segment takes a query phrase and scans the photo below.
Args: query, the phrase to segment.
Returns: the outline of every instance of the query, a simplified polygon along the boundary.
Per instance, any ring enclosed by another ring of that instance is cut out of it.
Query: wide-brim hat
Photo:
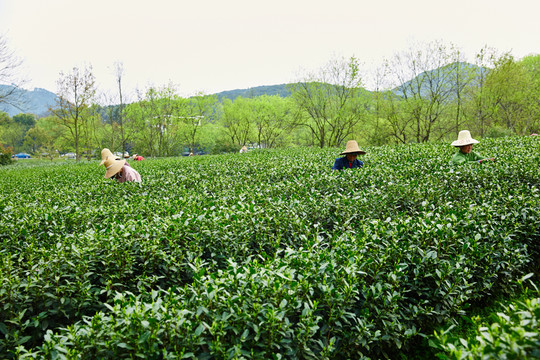
[[[109,178],[113,176],[119,172],[122,168],[126,162],[126,160],[117,160],[113,158],[109,157],[104,161],[104,165],[106,169],[105,178]]]
[[[365,151],[361,150],[355,140],[351,140],[347,142],[346,147],[346,149],[339,155],[353,154],[355,153],[361,155],[365,154]]]
[[[245,151],[249,149],[245,146],[244,145],[241,149]]]
[[[101,157],[102,159],[99,165],[99,166],[103,165],[107,158],[117,159],[117,158],[108,148],[104,148],[101,152]]]
[[[463,130],[459,132],[457,140],[451,143],[452,146],[460,147],[463,146],[480,143],[476,140],[472,138],[469,131],[467,130]]]

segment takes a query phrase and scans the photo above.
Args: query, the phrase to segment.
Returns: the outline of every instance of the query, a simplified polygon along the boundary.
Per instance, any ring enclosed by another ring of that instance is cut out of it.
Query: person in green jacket
[[[476,162],[481,163],[487,161],[494,161],[494,158],[486,158],[480,155],[479,153],[472,151],[473,144],[479,143],[478,141],[472,138],[468,130],[461,130],[458,135],[458,139],[451,144],[452,146],[459,147],[460,150],[454,155],[452,159],[452,163],[457,164],[461,164],[471,162]]]

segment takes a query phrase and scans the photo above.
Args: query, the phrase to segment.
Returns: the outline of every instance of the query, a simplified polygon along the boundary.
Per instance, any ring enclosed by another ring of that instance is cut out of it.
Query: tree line
[[[446,140],[455,137],[459,130],[467,128],[477,136],[526,135],[540,131],[540,55],[533,55],[517,60],[509,52],[503,53],[486,47],[479,51],[473,62],[466,62],[463,54],[457,47],[437,41],[412,47],[385,60],[372,77],[372,91],[366,90],[367,77],[357,57],[335,58],[320,68],[303,74],[298,81],[287,85],[290,96],[266,95],[229,99],[201,93],[183,98],[173,84],[137,91],[135,100],[127,103],[123,96],[123,64],[115,63],[115,74],[119,94],[99,97],[91,65],[84,68],[75,67],[69,72],[60,74],[58,81],[57,103],[49,109],[49,116],[38,118],[31,114],[20,114],[10,118],[6,113],[0,113],[0,143],[15,150],[55,156],[59,153],[76,152],[76,158],[91,158],[106,146],[114,151],[137,153],[150,157],[175,156],[185,152],[221,153],[238,151],[244,145],[260,147],[319,146],[340,146],[349,139],[356,139],[363,145],[402,144]]]

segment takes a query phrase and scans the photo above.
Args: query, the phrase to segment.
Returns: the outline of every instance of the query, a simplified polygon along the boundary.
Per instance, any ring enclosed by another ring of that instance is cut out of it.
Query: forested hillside
[[[485,50],[476,55],[474,63],[464,62],[454,50],[432,45],[428,48],[397,55],[387,61],[372,81],[370,91],[366,90],[367,75],[363,73],[357,59],[336,59],[292,83],[184,97],[171,85],[149,87],[128,101],[112,101],[106,106],[98,102],[96,81],[90,69],[75,69],[59,80],[63,90],[57,95],[59,100],[46,116],[37,115],[32,122],[3,113],[0,119],[0,143],[16,152],[46,153],[53,157],[65,152],[75,152],[77,159],[91,157],[105,147],[118,151],[143,154],[152,157],[174,156],[191,152],[217,154],[225,152],[236,152],[244,145],[260,148],[307,146],[340,146],[350,139],[356,139],[362,145],[405,144],[444,140],[450,142],[461,129],[468,129],[477,138],[516,135],[528,135],[540,132],[540,55],[533,55],[517,60],[510,53],[500,54]],[[42,90],[34,90],[35,95],[52,94]],[[74,89],[87,89],[75,97]]]
[[[246,89],[239,89],[227,91],[220,92],[215,94],[220,101],[226,98],[232,100],[234,100],[239,97],[250,98],[266,95],[272,96],[273,95],[277,95],[283,97],[287,97],[291,95],[291,92],[286,84],[280,84],[278,85],[259,86],[255,87]]]

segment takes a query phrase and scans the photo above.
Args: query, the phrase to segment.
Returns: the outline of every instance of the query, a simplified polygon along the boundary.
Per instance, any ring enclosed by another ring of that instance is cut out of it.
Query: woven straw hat
[[[357,142],[355,140],[351,140],[347,142],[346,147],[346,148],[340,155],[352,154],[355,153],[361,155],[365,154],[365,151],[361,150],[358,146]]]
[[[104,164],[105,160],[109,157],[110,157],[113,159],[117,159],[114,155],[108,148],[104,148],[101,152],[101,157],[102,159],[99,165],[100,166]]]
[[[460,147],[463,146],[480,143],[476,140],[472,138],[469,131],[467,130],[463,130],[459,132],[457,140],[451,143],[452,146]]]
[[[106,169],[105,178],[109,178],[118,173],[122,168],[126,162],[126,160],[118,160],[111,157],[107,157],[104,161],[104,165]]]

